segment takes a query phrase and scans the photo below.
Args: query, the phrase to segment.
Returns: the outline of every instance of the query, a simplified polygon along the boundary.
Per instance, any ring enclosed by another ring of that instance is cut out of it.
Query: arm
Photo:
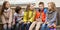
[[[45,23],[48,24],[48,19],[49,21],[48,16],[48,12],[47,10],[46,15]]]
[[[12,22],[14,26],[16,17],[14,14]]]
[[[11,9],[9,19],[9,23],[13,22],[12,21],[12,11]]]
[[[28,17],[27,12],[24,12],[23,21],[24,22],[26,23],[27,21],[27,15]]]
[[[48,18],[48,10],[46,13],[46,17],[45,22],[47,22]]]
[[[28,20],[31,22],[33,22],[35,17],[36,12],[34,10],[33,16]]]
[[[4,16],[3,15],[1,16],[2,22],[4,25],[6,22]]]

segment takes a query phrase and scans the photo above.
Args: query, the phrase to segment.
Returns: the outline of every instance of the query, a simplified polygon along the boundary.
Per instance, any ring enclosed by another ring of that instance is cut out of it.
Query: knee
[[[7,25],[5,24],[4,23],[3,28],[7,28]]]
[[[22,24],[21,27],[24,27],[25,24]]]
[[[39,30],[40,27],[36,27],[35,30]]]
[[[8,27],[11,27],[11,24],[8,24]]]

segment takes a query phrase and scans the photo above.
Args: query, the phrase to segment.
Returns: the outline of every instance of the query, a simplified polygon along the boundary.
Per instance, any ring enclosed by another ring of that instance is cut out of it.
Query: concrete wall
[[[47,3],[50,2],[55,2],[56,6],[59,7],[60,7],[60,0],[5,0],[8,1],[12,4],[23,4],[34,3],[36,4],[36,7],[38,7],[38,3],[40,2],[44,2],[45,3],[45,7],[47,7]],[[0,5],[2,5],[3,1],[6,1],[4,0],[0,0]]]

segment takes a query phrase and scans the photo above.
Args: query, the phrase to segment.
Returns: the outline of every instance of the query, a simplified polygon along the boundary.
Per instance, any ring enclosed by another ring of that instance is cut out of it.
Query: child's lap
[[[48,24],[48,26],[53,26],[57,24],[51,23],[53,24]]]

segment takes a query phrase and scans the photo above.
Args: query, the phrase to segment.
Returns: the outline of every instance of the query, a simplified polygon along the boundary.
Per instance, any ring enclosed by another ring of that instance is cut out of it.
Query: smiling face
[[[10,7],[10,3],[8,1],[5,6],[7,8],[9,8]]]
[[[19,12],[21,15],[22,11],[22,10],[20,10]]]
[[[39,2],[39,9],[42,10],[44,9],[44,2]]]
[[[52,9],[51,4],[48,4],[48,9]]]
[[[32,10],[36,7],[34,5],[30,5],[30,10]]]
[[[44,5],[42,4],[40,4],[39,7],[39,9],[43,10],[44,9]]]

